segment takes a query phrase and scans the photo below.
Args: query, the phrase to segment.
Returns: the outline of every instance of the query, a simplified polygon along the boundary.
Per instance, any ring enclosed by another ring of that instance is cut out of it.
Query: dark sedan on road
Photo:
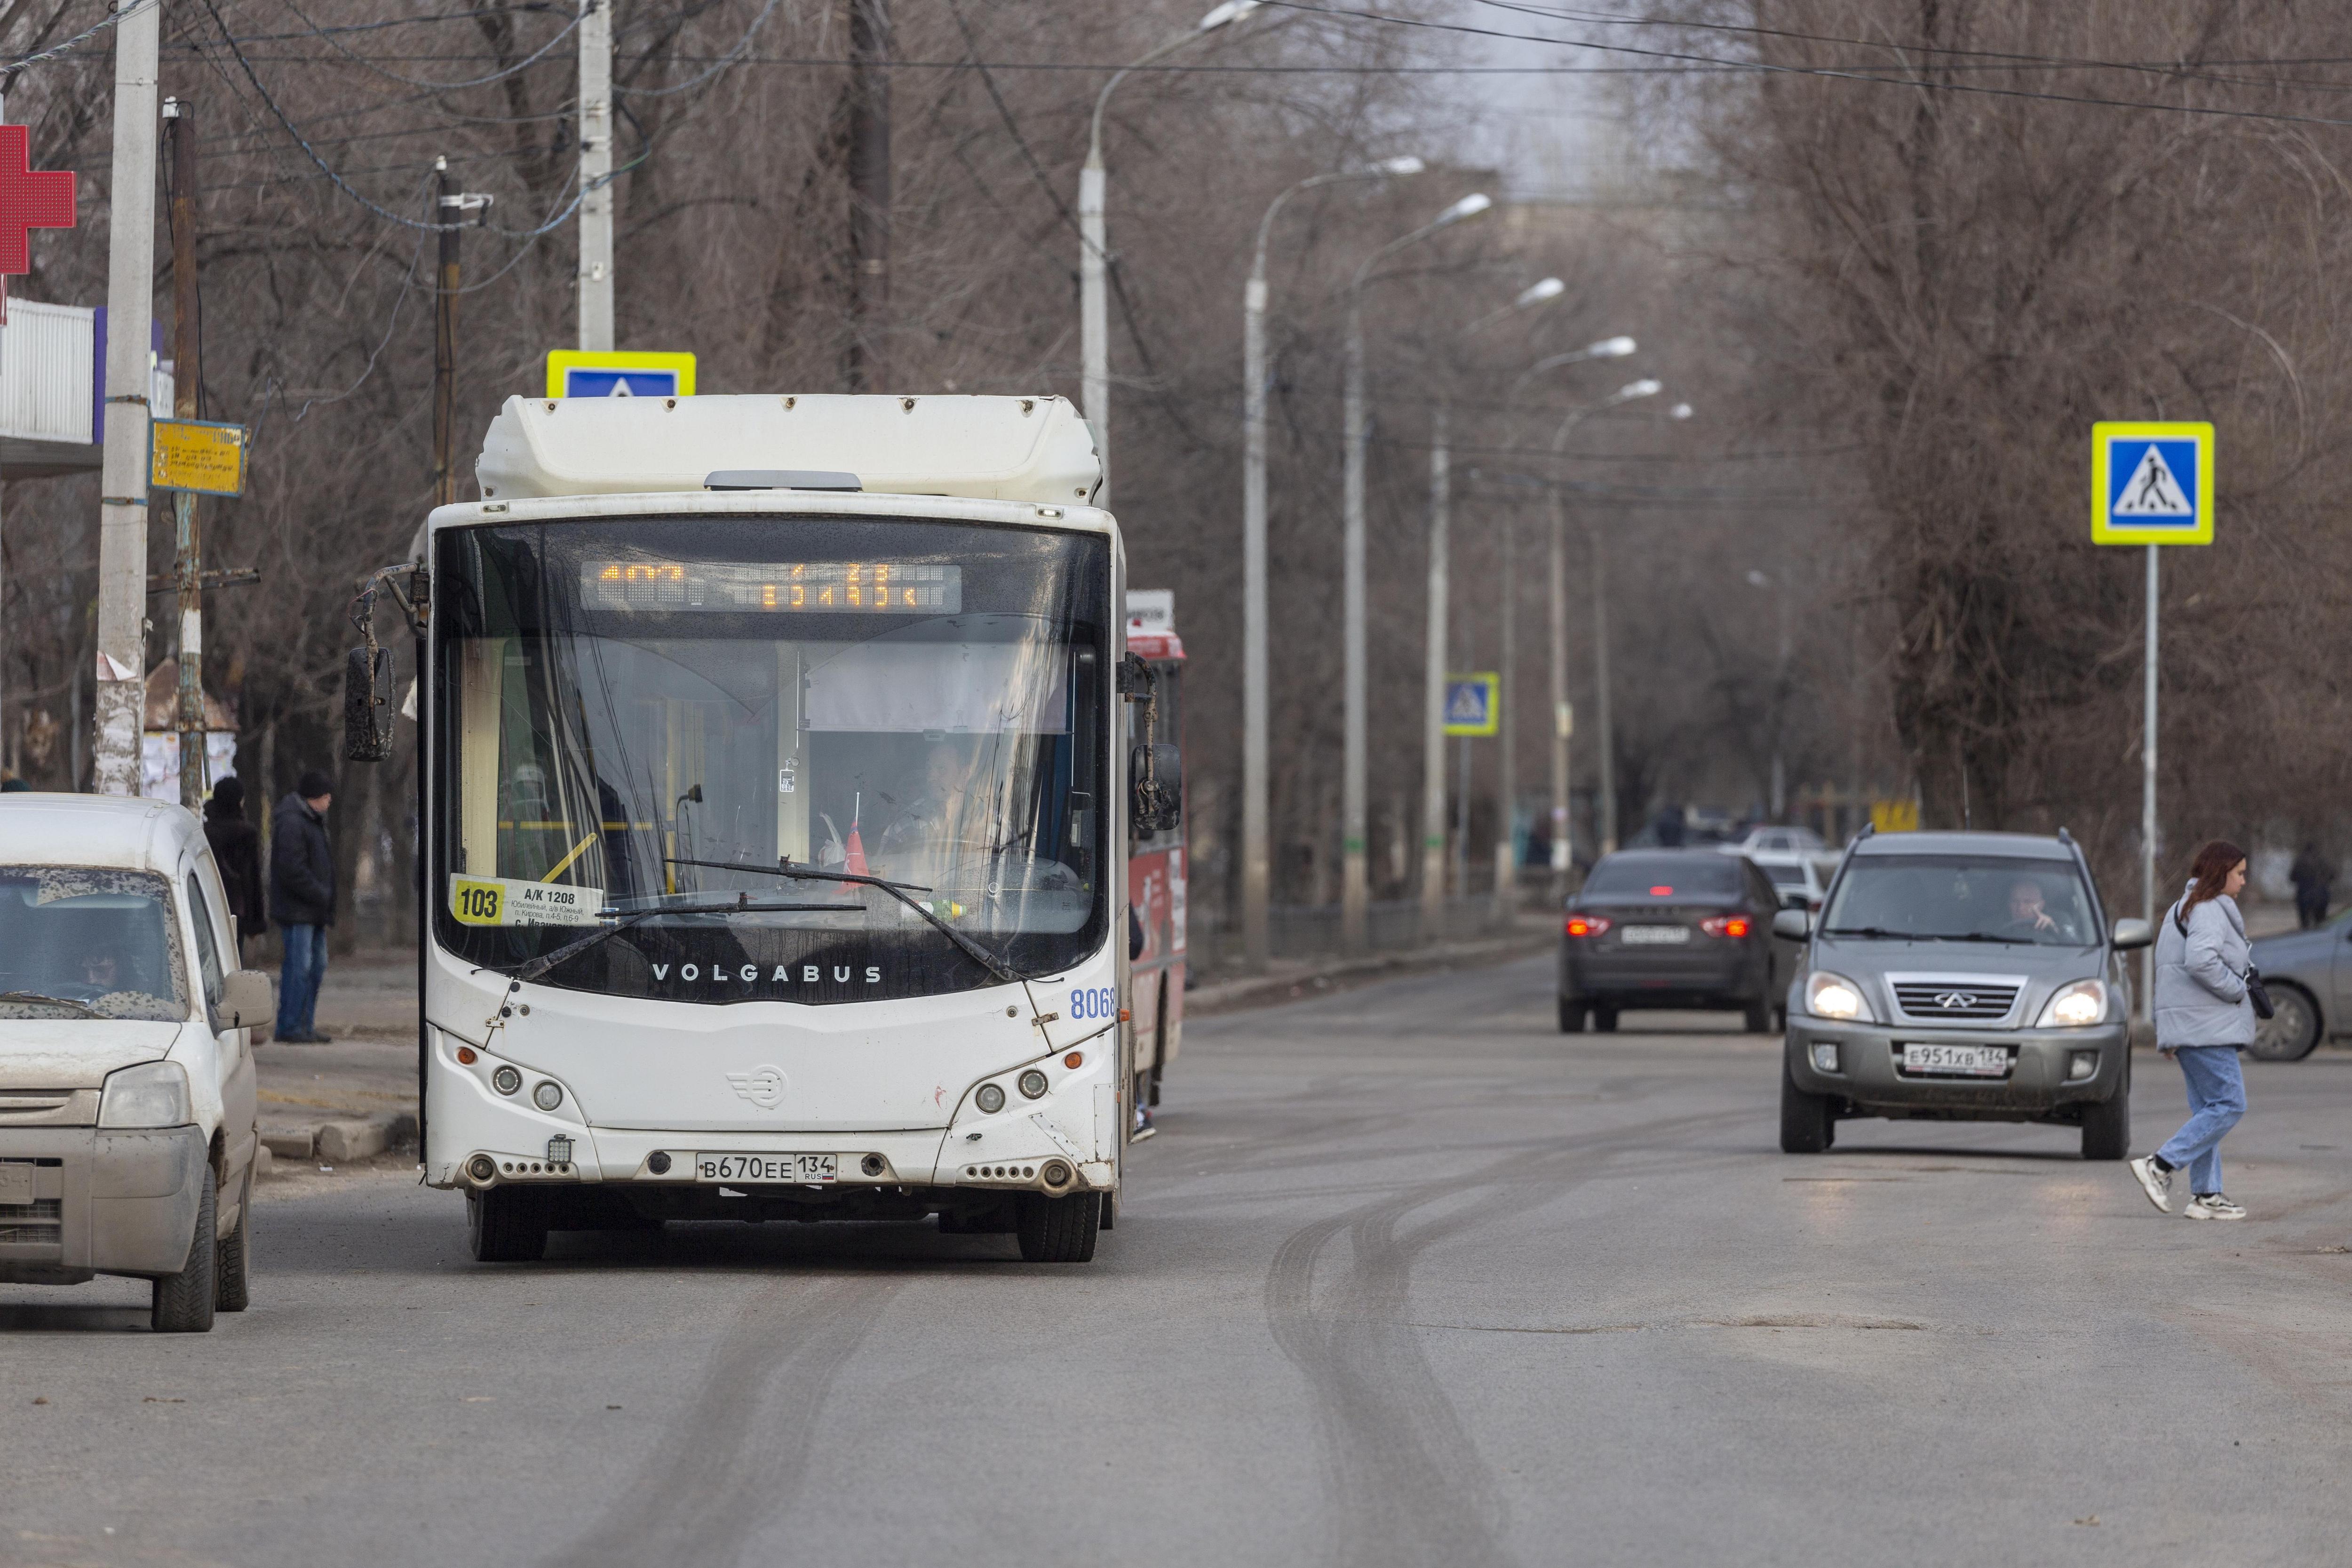
[[[1567,1034],[1583,1031],[1588,1018],[1601,1033],[1615,1030],[1621,1011],[1641,1008],[1741,1010],[1749,1033],[1773,1029],[1787,966],[1770,931],[1780,900],[1769,879],[1748,859],[1712,848],[1627,850],[1603,858],[1566,907],[1558,984],[1559,1027]]]
[[[2252,962],[2261,973],[2276,1008],[2273,1018],[2260,1025],[2250,1054],[2267,1060],[2290,1061],[2307,1057],[2322,1039],[2352,1034],[2352,910],[2316,927],[2258,939],[2251,944]]]

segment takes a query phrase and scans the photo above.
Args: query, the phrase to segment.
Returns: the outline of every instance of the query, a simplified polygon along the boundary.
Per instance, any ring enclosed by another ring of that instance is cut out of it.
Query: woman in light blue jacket
[[[2257,1021],[2249,994],[2250,952],[2242,916],[2235,900],[2246,879],[2247,858],[2236,845],[2216,839],[2199,850],[2184,896],[2159,921],[2155,954],[2154,1014],[2158,1050],[2179,1061],[2186,1081],[2190,1116],[2155,1154],[2130,1162],[2130,1168],[2158,1211],[2170,1213],[2172,1176],[2183,1165],[2189,1169],[2191,1199],[2183,1212],[2191,1218],[2241,1219],[2246,1211],[2223,1194],[2218,1146],[2245,1111],[2245,1099],[2239,1054],[2253,1042]]]

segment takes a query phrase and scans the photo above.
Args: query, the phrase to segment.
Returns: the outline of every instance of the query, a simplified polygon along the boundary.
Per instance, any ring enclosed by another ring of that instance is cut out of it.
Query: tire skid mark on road
[[[1375,1203],[1317,1221],[1292,1234],[1276,1252],[1264,1289],[1269,1325],[1278,1346],[1303,1375],[1314,1398],[1330,1527],[1327,1560],[1344,1568],[1388,1563],[1497,1568],[1513,1561],[1501,1541],[1507,1523],[1503,1503],[1404,1313],[1414,1262],[1431,1244],[1549,1203],[1597,1173],[1596,1163],[1620,1151],[1655,1150],[1664,1137],[1753,1118],[1746,1109],[1664,1119],[1549,1141],[1543,1152],[1511,1155],[1468,1173],[1425,1182]],[[1349,1260],[1318,1301],[1314,1284],[1320,1257],[1343,1229],[1349,1235]],[[1402,1230],[1406,1216],[1442,1202],[1482,1193],[1492,1194],[1471,1210]]]
[[[638,1568],[649,1562],[721,1568],[745,1561],[748,1542],[764,1521],[789,1509],[796,1499],[829,1386],[906,1279],[877,1272],[826,1280],[781,1279],[760,1291],[739,1313],[713,1352],[702,1385],[677,1422],[647,1443],[650,1461],[608,1507],[602,1520],[551,1560],[560,1568]]]

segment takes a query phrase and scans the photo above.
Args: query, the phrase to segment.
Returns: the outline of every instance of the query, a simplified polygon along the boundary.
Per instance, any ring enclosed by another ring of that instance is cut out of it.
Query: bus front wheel
[[[1085,1193],[1052,1198],[1039,1194],[1020,1194],[1017,1232],[1022,1258],[1027,1262],[1081,1263],[1092,1260],[1100,1225],[1102,1201],[1099,1194]]]

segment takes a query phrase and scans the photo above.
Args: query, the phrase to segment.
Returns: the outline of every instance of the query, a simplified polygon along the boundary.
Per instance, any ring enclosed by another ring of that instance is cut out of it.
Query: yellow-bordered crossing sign
[[[555,350],[547,354],[547,396],[552,398],[577,397],[665,397],[695,395],[696,356],[692,353],[670,352]]]
[[[2204,422],[2098,422],[2094,426],[2092,490],[2094,542],[2105,545],[2209,544],[2213,542],[2214,509],[2213,426]]]

